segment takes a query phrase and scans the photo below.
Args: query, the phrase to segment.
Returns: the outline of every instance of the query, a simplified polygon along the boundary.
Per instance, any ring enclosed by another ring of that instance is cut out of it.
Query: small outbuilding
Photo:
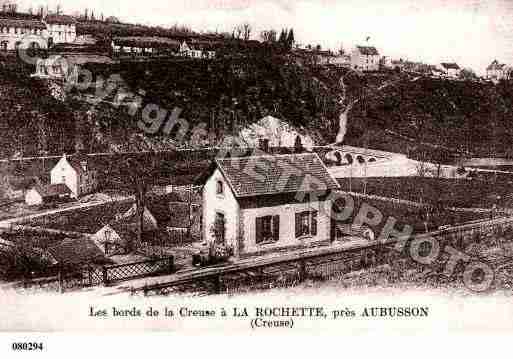
[[[26,192],[25,197],[25,201],[27,205],[32,206],[69,201],[71,199],[72,193],[68,186],[64,184],[51,184],[47,185],[36,185]]]

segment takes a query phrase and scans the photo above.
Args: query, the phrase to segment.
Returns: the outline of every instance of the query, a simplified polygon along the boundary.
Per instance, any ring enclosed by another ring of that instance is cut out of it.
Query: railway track
[[[180,272],[161,282],[148,284],[126,290],[135,293],[142,293],[146,295],[159,295],[173,292],[196,291],[203,293],[218,293],[247,288],[256,289],[272,287],[276,283],[294,284],[300,282],[306,278],[328,278],[358,270],[396,261],[408,260],[404,252],[399,252],[392,249],[397,243],[410,241],[415,238],[430,237],[435,238],[441,243],[450,245],[459,237],[466,236],[467,240],[472,240],[475,231],[490,235],[496,228],[513,226],[513,218],[501,218],[484,222],[474,222],[412,237],[389,240],[386,244],[376,241],[363,241],[301,250],[271,257],[248,259],[215,267]],[[481,258],[497,271],[513,268],[513,257],[501,256],[492,261]]]
[[[396,241],[392,241],[385,246],[377,242],[356,245],[349,247],[322,247],[269,258],[249,259],[230,264],[198,270],[188,270],[175,274],[172,279],[162,282],[128,289],[120,292],[142,293],[146,295],[158,295],[176,292],[204,291],[210,293],[230,292],[230,288],[237,288],[246,286],[267,288],[277,282],[301,282],[307,275],[322,276],[328,276],[350,270],[362,264],[368,264],[375,263],[377,257],[388,251],[388,247],[393,245]]]

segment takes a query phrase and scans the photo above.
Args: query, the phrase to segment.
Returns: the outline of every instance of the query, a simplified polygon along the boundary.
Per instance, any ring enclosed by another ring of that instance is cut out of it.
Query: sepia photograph
[[[101,331],[110,334],[128,331],[192,333],[270,332],[275,333],[461,332],[513,333],[513,27],[513,1],[505,0],[190,0],[104,1],[96,0],[0,0],[0,332],[52,332]],[[9,351],[45,351],[45,340],[8,342]]]

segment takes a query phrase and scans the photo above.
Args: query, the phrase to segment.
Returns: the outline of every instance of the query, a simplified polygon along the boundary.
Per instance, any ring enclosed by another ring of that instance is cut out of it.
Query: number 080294
[[[44,348],[43,343],[31,342],[16,342],[12,343],[12,350],[15,351],[42,351]]]

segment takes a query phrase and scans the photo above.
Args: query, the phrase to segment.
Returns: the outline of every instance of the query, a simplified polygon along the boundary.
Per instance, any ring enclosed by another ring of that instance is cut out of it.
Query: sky
[[[323,48],[339,49],[342,45],[347,51],[356,45],[367,45],[366,38],[370,37],[368,44],[376,46],[382,55],[436,64],[443,61],[455,61],[463,67],[470,67],[480,74],[484,73],[486,66],[496,58],[501,62],[513,65],[513,0],[390,0],[188,0],[148,0],[142,1],[122,0],[20,0],[18,4],[21,10],[48,4],[51,11],[59,3],[65,13],[83,12],[85,8],[94,9],[95,14],[114,15],[122,21],[167,26],[178,23],[188,25],[197,31],[230,31],[238,24],[249,22],[252,26],[255,39],[262,30],[269,29],[293,28],[297,42],[305,44],[321,44]]]

